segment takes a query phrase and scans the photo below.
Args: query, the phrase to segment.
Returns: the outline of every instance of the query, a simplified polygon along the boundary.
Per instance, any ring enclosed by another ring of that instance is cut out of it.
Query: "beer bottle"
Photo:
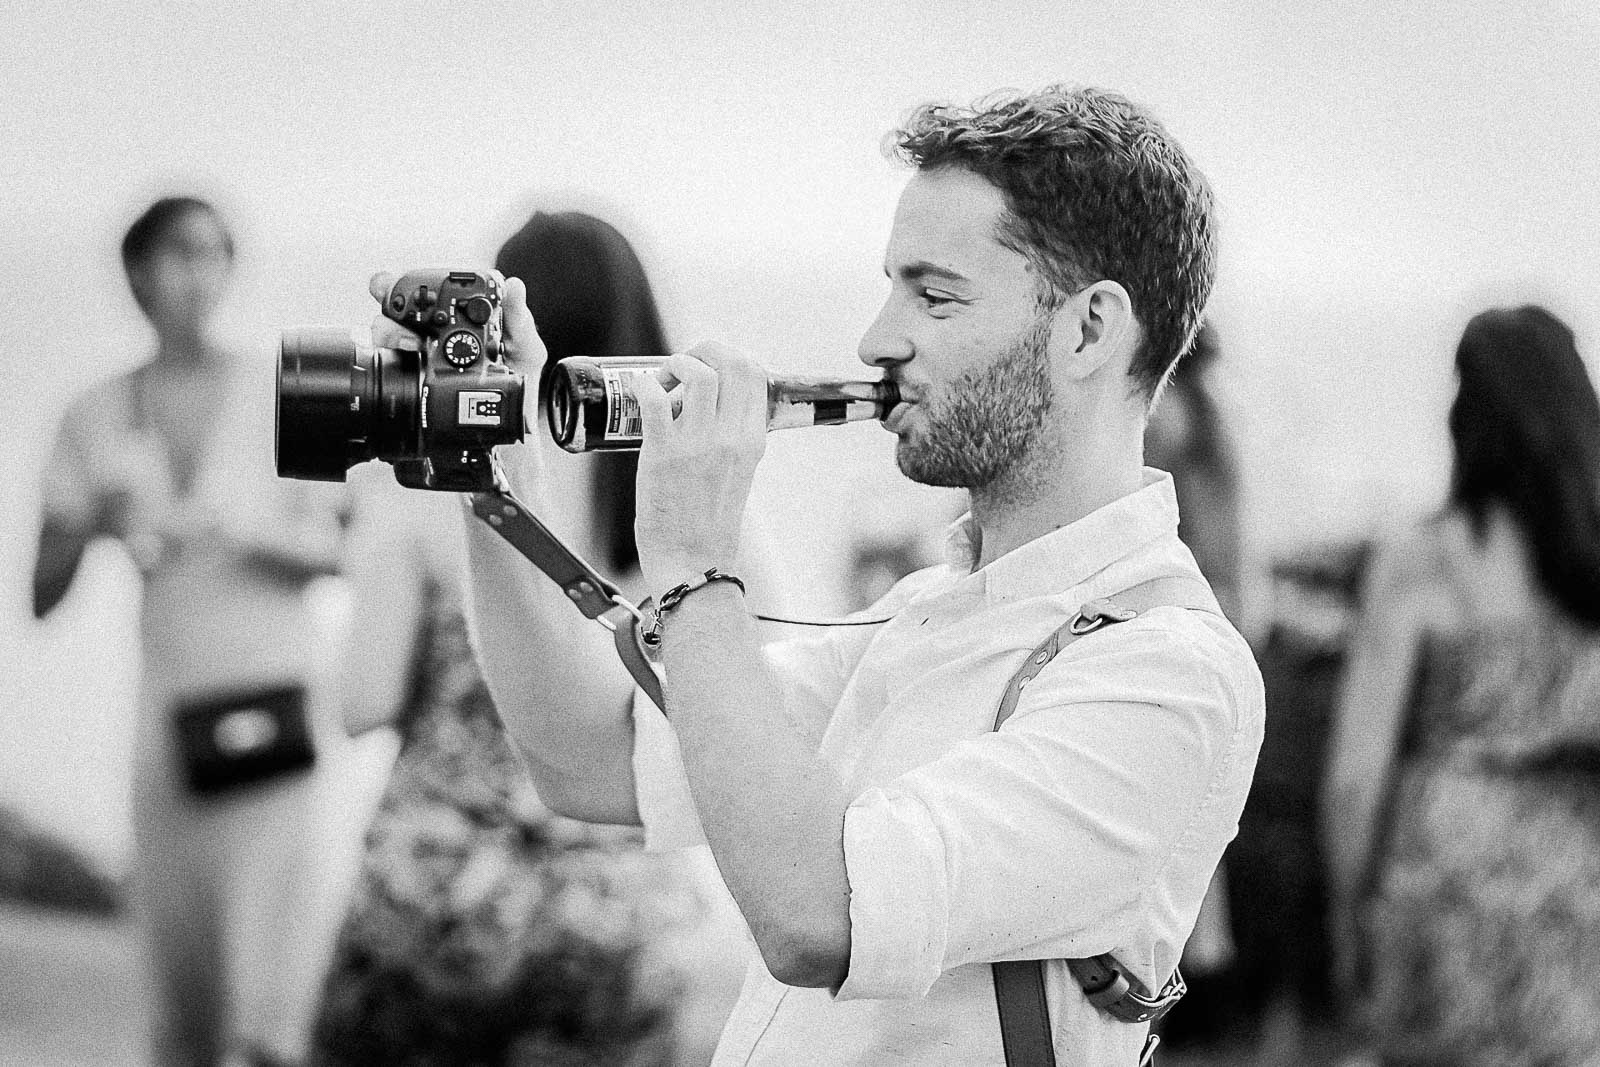
[[[634,385],[640,375],[654,374],[667,357],[575,357],[564,358],[547,369],[544,402],[549,429],[557,444],[569,452],[608,450],[638,450],[642,440],[642,425]],[[894,382],[785,374],[768,376],[768,430],[834,424],[884,418],[900,398]]]

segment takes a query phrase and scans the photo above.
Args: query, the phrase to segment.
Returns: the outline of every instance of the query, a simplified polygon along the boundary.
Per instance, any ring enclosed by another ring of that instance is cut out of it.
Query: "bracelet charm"
[[[715,567],[711,567],[691,580],[678,584],[665,592],[652,610],[652,625],[641,635],[644,643],[652,647],[660,645],[661,640],[662,624],[665,614],[674,608],[691,593],[715,582],[727,582],[736,585],[742,594],[747,590],[742,580]]]

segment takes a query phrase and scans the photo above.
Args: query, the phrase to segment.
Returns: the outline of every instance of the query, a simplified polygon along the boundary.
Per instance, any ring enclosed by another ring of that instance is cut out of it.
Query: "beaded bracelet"
[[[660,644],[663,619],[666,613],[674,608],[691,593],[715,582],[728,582],[737,586],[742,594],[746,591],[744,581],[713,566],[689,581],[678,584],[663,594],[654,609],[651,628],[641,635],[646,645],[655,646]]]

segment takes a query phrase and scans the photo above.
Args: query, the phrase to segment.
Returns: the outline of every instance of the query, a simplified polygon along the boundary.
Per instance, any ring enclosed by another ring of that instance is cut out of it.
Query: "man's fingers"
[[[641,424],[646,448],[652,440],[658,440],[663,433],[667,432],[674,417],[673,401],[656,377],[649,374],[641,374],[634,380],[633,392],[640,409]]]
[[[381,313],[372,320],[371,331],[372,344],[377,347],[413,351],[420,351],[420,341],[416,334]],[[381,306],[386,307],[388,299],[399,277],[394,272],[378,272],[369,278],[369,293]]]
[[[718,382],[717,409],[723,417],[748,423],[759,421],[764,430],[767,414],[767,376],[765,368],[743,353],[719,342],[705,341],[691,347],[687,353],[716,371]]]
[[[502,303],[503,317],[506,339],[513,344],[522,344],[532,339],[538,339],[536,324],[527,302],[527,292],[525,284],[520,278],[510,277],[505,280]]]
[[[716,412],[719,385],[716,371],[705,363],[688,354],[676,353],[668,357],[663,368],[681,384],[682,414],[698,420],[713,418]]]
[[[372,320],[371,329],[372,344],[376,347],[414,351],[420,351],[420,339],[415,333],[383,315],[379,315]]]
[[[501,306],[504,348],[507,364],[520,372],[537,377],[547,361],[548,353],[527,303],[527,291],[524,281],[515,277],[507,277],[503,288]]]
[[[380,305],[384,305],[399,276],[392,272],[380,272],[371,276],[369,280],[369,292]]]

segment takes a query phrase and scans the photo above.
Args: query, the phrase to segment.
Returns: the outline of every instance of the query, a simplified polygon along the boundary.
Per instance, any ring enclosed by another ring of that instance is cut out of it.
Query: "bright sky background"
[[[68,3],[8,3],[0,69],[5,96],[2,248],[17,316],[0,337],[0,420],[0,798],[113,858],[124,846],[127,723],[134,676],[132,583],[113,552],[99,554],[57,619],[35,626],[26,608],[39,468],[57,416],[74,391],[143,357],[149,342],[121,278],[115,247],[126,225],[154,195],[193,189],[219,200],[240,229],[241,269],[230,318],[266,360],[283,325],[366,322],[365,279],[374,269],[487,262],[500,241],[534,208],[587,207],[633,239],[651,272],[675,343],[716,335],[790,368],[845,370],[884,290],[880,255],[902,175],[879,155],[880,136],[915,102],[1066,81],[1112,86],[1153,107],[1197,159],[1216,187],[1224,214],[1223,270],[1212,313],[1223,337],[1225,402],[1242,452],[1252,547],[1258,557],[1406,522],[1439,502],[1449,459],[1443,430],[1454,342],[1470,313],[1489,304],[1538,298],[1569,319],[1590,356],[1600,341],[1600,136],[1600,8],[1588,0],[1513,4],[1328,0],[1308,12],[1279,3],[882,2],[706,3]],[[854,538],[910,529],[947,513],[949,497],[907,486],[893,471],[888,435],[870,425],[773,439],[754,505],[788,569],[805,576],[800,605],[826,611],[841,601],[838,573]]]

